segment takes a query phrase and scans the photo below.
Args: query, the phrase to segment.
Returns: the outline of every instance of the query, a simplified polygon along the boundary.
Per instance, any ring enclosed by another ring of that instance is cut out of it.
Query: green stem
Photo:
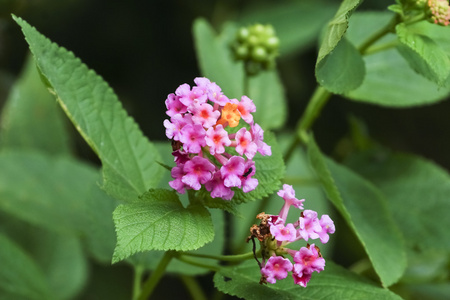
[[[212,265],[204,264],[193,260],[185,257],[187,255],[180,254],[176,256],[176,260],[177,259],[188,264],[202,268],[203,268],[216,272],[220,269],[219,267]]]
[[[388,33],[393,32],[395,31],[395,27],[399,22],[400,20],[398,15],[395,15],[387,25],[381,28],[372,35],[367,38],[367,40],[362,43],[358,48],[359,52],[363,55],[367,54],[366,53],[366,50],[377,41]]]
[[[307,131],[312,125],[316,119],[319,115],[323,107],[332,94],[324,88],[320,86],[317,86],[297,126],[296,134],[284,156],[285,163],[287,163],[291,157],[295,149],[301,141],[307,142],[308,138]]]
[[[389,42],[384,43],[371,46],[365,50],[364,55],[366,56],[371,55],[375,53],[390,49],[398,45],[398,39],[397,41],[396,39]]]
[[[211,255],[185,252],[181,254],[187,256],[188,256],[205,258],[218,260],[223,261],[228,261],[232,262],[244,260],[253,258],[253,252],[248,252],[243,254],[235,255]]]
[[[301,141],[307,142],[308,138],[307,131],[319,115],[323,107],[332,94],[324,88],[320,86],[318,86],[312,96],[298,124],[295,135],[291,143],[284,156],[285,163],[287,163],[296,148]],[[371,46],[382,37],[388,33],[394,31],[396,26],[400,20],[398,16],[394,16],[388,24],[376,32],[372,35],[357,48],[362,55],[367,55]],[[370,53],[374,53],[375,49],[370,49]],[[392,48],[392,45],[388,46]]]
[[[180,278],[186,288],[189,292],[191,296],[192,299],[197,300],[207,300],[207,298],[197,280],[191,276],[181,275]]]
[[[138,297],[141,292],[141,287],[142,277],[144,269],[141,265],[137,265],[134,269],[134,275],[133,290],[132,299],[134,300],[138,299]]]
[[[245,95],[250,98],[249,91],[249,80],[250,76],[245,70],[244,74],[243,85],[243,95]]]
[[[372,265],[369,259],[365,258],[358,261],[349,267],[349,270],[355,273],[360,275],[366,272],[371,269],[372,269]]]
[[[144,300],[148,299],[151,294],[159,281],[162,277],[168,264],[169,264],[174,255],[175,254],[171,251],[167,251],[164,255],[156,268],[148,279],[144,284],[141,292],[138,298],[138,300]]]

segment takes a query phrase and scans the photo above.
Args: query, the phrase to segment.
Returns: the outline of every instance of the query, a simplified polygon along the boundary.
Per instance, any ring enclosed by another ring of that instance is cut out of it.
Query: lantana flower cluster
[[[428,2],[427,2],[429,10],[431,14],[431,20],[436,24],[442,25],[444,26],[448,26],[450,22],[450,12],[449,1],[447,0],[428,0]]]
[[[263,213],[259,214],[256,218],[261,219],[260,225],[253,225],[250,230],[251,234],[247,241],[256,238],[259,240],[261,245],[262,263],[258,262],[260,265],[261,279],[260,283],[269,283],[274,284],[278,280],[285,279],[291,271],[291,273],[295,284],[305,287],[311,278],[312,273],[324,270],[325,264],[325,260],[321,255],[319,247],[312,243],[300,248],[299,250],[295,250],[285,247],[294,242],[300,240],[308,241],[318,239],[323,243],[327,243],[329,239],[329,234],[335,233],[335,227],[333,222],[328,215],[322,215],[319,220],[317,212],[310,210],[304,210],[303,203],[304,199],[299,200],[295,196],[295,192],[291,185],[284,184],[282,189],[277,194],[284,200],[284,204],[278,215],[271,215]],[[287,223],[286,218],[291,207],[300,210],[300,217],[293,223]],[[290,259],[284,256],[289,256],[293,259],[293,264]]]
[[[450,6],[448,0],[402,0],[403,12],[409,14],[413,18],[418,15],[425,16],[425,19],[435,24],[446,26],[450,25]]]
[[[171,171],[171,176],[175,179],[168,184],[180,193],[184,193],[186,189],[200,190],[203,185],[213,198],[219,197],[225,200],[230,200],[234,194],[233,188],[241,189],[245,192],[250,192],[258,186],[258,180],[254,177],[256,169],[253,159],[258,152],[262,155],[271,155],[271,147],[264,142],[264,132],[260,126],[254,122],[252,113],[256,111],[256,107],[252,100],[246,96],[242,96],[240,100],[228,98],[217,84],[206,78],[199,77],[194,80],[196,85],[191,88],[188,84],[181,84],[174,93],[169,94],[165,102],[169,119],[164,121],[167,137],[172,140],[173,154],[176,165]]]

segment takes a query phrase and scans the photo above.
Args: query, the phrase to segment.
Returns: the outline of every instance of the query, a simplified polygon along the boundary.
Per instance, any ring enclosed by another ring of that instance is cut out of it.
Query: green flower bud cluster
[[[257,74],[260,70],[265,69],[265,70],[274,68],[276,55],[278,57],[279,40],[276,36],[273,27],[270,25],[255,24],[255,25],[240,28],[236,35],[236,39],[232,47],[236,60],[243,60],[245,63],[246,72],[251,75]]]

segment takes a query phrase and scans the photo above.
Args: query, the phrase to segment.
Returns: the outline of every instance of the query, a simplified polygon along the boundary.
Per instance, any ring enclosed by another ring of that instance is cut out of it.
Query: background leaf
[[[79,293],[85,285],[88,278],[88,269],[86,256],[79,238],[73,235],[65,235],[34,226],[6,215],[1,215],[0,229],[22,248],[34,261],[42,272],[47,283],[55,299],[71,299]]]
[[[20,25],[41,72],[48,82],[50,88],[56,96],[64,110],[82,136],[101,159],[103,167],[103,186],[108,193],[120,200],[132,201],[151,187],[155,187],[159,181],[162,169],[155,161],[159,159],[159,155],[153,145],[144,137],[136,124],[126,113],[112,90],[103,79],[88,68],[70,52],[58,46],[47,39],[22,19],[15,17],[16,22]]]
[[[404,24],[402,23],[396,26],[396,32],[400,43],[397,48],[402,56],[406,59],[409,64],[415,71],[438,84],[438,85],[443,86],[450,73],[450,60],[445,52],[434,40],[427,36],[416,33]]]
[[[33,261],[21,248],[4,235],[0,233],[0,261],[2,262],[2,266],[0,269],[0,295],[2,299],[24,299],[38,300],[51,299],[52,295],[44,275],[37,265]]]
[[[169,250],[186,251],[198,249],[214,239],[214,229],[210,215],[207,209],[199,205],[190,205],[186,208],[181,204],[175,191],[165,190],[160,189],[158,190],[151,190],[143,195],[138,202],[118,206],[114,212],[113,216],[116,227],[117,237],[117,244],[113,258],[113,263],[128,257],[137,252],[152,250]]]
[[[65,126],[63,115],[54,98],[45,87],[41,80],[35,64],[33,58],[29,55],[19,78],[11,89],[10,93],[1,115],[1,144],[2,148],[27,149],[39,150],[51,154],[67,154],[70,152],[69,147],[68,135],[65,130]]]
[[[325,270],[319,273],[313,273],[312,278],[306,288],[295,285],[289,274],[287,279],[277,281],[276,284],[261,285],[259,282],[261,276],[257,262],[250,260],[238,266],[220,269],[214,276],[214,281],[216,288],[225,293],[249,300],[270,298],[275,299],[334,299],[338,300],[345,299],[393,299],[400,300],[401,298],[388,290],[378,287],[373,283],[354,274],[336,265],[329,261],[326,262]]]
[[[345,96],[352,100],[390,107],[407,107],[430,104],[443,100],[449,93],[449,89],[442,88],[413,71],[403,57],[393,47],[387,50],[381,51],[364,56],[366,71],[366,75],[361,86],[356,89],[345,94]],[[361,45],[367,37],[368,34],[372,34],[390,22],[393,16],[391,12],[358,12],[352,15],[346,37],[357,47]],[[389,34],[373,45],[373,47],[388,46],[394,47],[397,43],[396,35]],[[445,38],[441,38],[445,43]]]
[[[17,151],[13,153],[7,152],[0,155],[0,200],[0,209],[22,220],[56,232],[75,235],[84,237],[91,251],[100,258],[108,255],[108,248],[114,247],[114,234],[111,211],[115,205],[113,200],[106,196],[104,192],[99,190],[95,183],[100,179],[98,171],[89,166],[65,157],[50,157],[42,154]]]
[[[270,24],[274,27],[277,36],[280,40],[280,47],[279,51],[281,54],[280,60],[291,54],[297,54],[315,45],[316,40],[319,33],[322,28],[330,18],[332,18],[338,7],[336,2],[330,1],[304,0],[302,1],[278,2],[265,3],[259,2],[257,4],[247,7],[239,18],[239,23],[242,26],[247,26],[255,23]]]
[[[447,214],[450,209],[448,198],[450,191],[450,176],[447,171],[430,161],[411,154],[393,153],[385,150],[379,149],[362,153],[349,158],[347,164],[364,177],[369,179],[386,195],[388,206],[392,213],[396,222],[404,235],[408,246],[414,249],[420,249],[427,252],[433,249],[442,250],[448,252],[450,248],[450,237],[447,230],[450,224]]]
[[[329,199],[335,206],[349,225],[354,231],[368,255],[376,272],[380,278],[383,286],[387,287],[398,281],[406,268],[406,258],[403,239],[388,210],[383,194],[374,186],[350,170],[330,160],[323,157],[312,137],[307,148],[311,164],[315,170]]]
[[[365,73],[365,67],[363,59],[359,52],[346,38],[342,38],[331,52],[318,63],[317,63],[315,72],[317,80],[321,86],[334,93],[338,93],[339,94],[353,90],[360,86],[364,79]]]
[[[223,92],[230,98],[240,98],[243,94],[244,73],[243,64],[234,61],[233,55],[230,48],[231,43],[237,30],[236,26],[229,23],[225,25],[221,34],[217,35],[213,28],[205,19],[199,18],[194,21],[193,28],[193,32],[198,62],[202,75],[215,82],[221,87]]]

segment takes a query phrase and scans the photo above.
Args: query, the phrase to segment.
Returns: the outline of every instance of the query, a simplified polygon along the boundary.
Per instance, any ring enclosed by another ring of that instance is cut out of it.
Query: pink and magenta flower
[[[271,155],[270,147],[263,140],[263,131],[259,125],[255,123],[252,114],[256,111],[256,107],[251,99],[246,96],[242,96],[240,101],[228,98],[217,84],[206,78],[200,77],[193,79],[196,85],[192,87],[187,84],[180,85],[173,94],[169,94],[165,102],[169,119],[163,121],[167,137],[172,140],[174,160],[176,164],[171,173],[174,180],[168,184],[180,193],[184,193],[186,189],[200,190],[203,185],[213,198],[221,198],[229,201],[233,196],[236,189],[242,189],[245,193],[253,191],[258,185],[258,180],[253,177],[256,173],[256,166],[253,158],[258,153],[264,156]],[[250,125],[248,130],[244,125],[241,119]],[[241,126],[239,130],[229,128]]]
[[[265,265],[261,270],[261,272],[265,277],[267,282],[274,284],[278,280],[285,279],[291,270],[292,272],[293,266],[289,259],[284,258],[279,256],[271,256],[268,260]]]
[[[335,227],[333,222],[328,215],[323,215],[319,221],[316,211],[310,210],[303,210],[303,205],[304,199],[298,200],[295,196],[295,192],[291,185],[284,184],[282,189],[277,193],[284,201],[283,207],[278,215],[270,215],[262,213],[256,217],[264,220],[258,228],[257,232],[251,230],[252,234],[249,239],[256,237],[261,242],[263,257],[263,261],[260,265],[262,277],[260,283],[274,283],[278,280],[286,278],[288,272],[292,271],[292,275],[295,284],[306,287],[311,278],[312,272],[320,272],[324,270],[325,266],[325,260],[321,255],[319,247],[314,244],[304,246],[297,250],[288,248],[289,244],[300,240],[319,239],[323,243],[329,242],[329,234],[335,233]],[[291,223],[286,222],[290,208],[298,209],[301,212],[298,221]],[[294,263],[292,264],[289,259],[283,257],[287,254],[291,256]],[[266,262],[264,254],[268,254],[269,258]],[[269,230],[270,234],[264,233]],[[251,227],[255,229],[256,224]]]

